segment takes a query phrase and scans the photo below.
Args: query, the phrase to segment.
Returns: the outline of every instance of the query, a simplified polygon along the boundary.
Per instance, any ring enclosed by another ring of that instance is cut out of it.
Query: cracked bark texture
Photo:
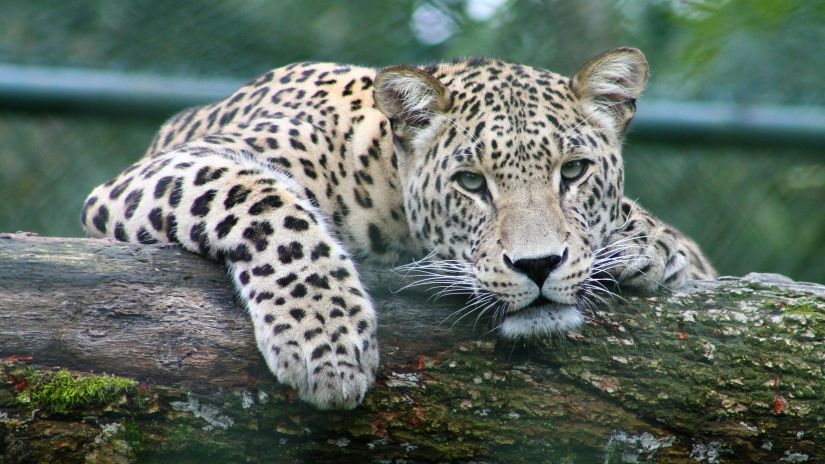
[[[348,412],[320,412],[300,403],[289,389],[276,385],[257,352],[245,311],[236,303],[221,267],[171,246],[138,246],[101,240],[45,238],[24,234],[0,234],[0,462],[348,462],[354,459],[365,462],[720,462],[825,462],[825,287],[765,274],[695,283],[676,293],[651,297],[631,296],[597,312],[579,333],[541,345],[507,346],[487,336],[488,327],[469,318],[455,325],[442,320],[462,303],[458,300],[429,301],[425,292],[394,292],[405,284],[402,276],[362,265],[362,275],[379,309],[382,366],[377,383],[361,407]],[[142,383],[112,400],[92,401],[60,414],[41,404],[20,402],[27,389],[40,388],[26,379],[46,379],[55,368],[71,369],[78,376],[105,373],[135,379]]]

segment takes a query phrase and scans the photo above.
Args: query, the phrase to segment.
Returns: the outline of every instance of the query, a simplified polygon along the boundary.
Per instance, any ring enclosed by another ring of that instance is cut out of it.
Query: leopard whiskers
[[[463,261],[433,259],[437,253],[432,252],[425,257],[394,268],[393,271],[405,278],[414,279],[396,291],[396,293],[413,287],[426,286],[428,291],[437,291],[435,297],[439,298],[445,296],[455,294],[474,294],[477,288],[472,265]]]
[[[473,326],[475,328],[480,319],[490,310],[497,311],[499,306],[506,305],[497,296],[492,293],[484,291],[479,291],[470,298],[462,307],[445,317],[441,322],[441,325],[452,319],[454,319],[451,325],[453,327],[469,315],[476,313],[476,319]]]
[[[476,315],[474,328],[484,315],[491,312],[498,314],[508,304],[503,301],[494,293],[481,289],[476,282],[474,267],[469,263],[461,261],[436,259],[436,253],[431,253],[424,257],[407,264],[396,267],[394,271],[406,278],[415,279],[394,292],[416,287],[426,287],[426,291],[431,293],[430,298],[435,299],[456,295],[469,296],[465,304],[445,317],[440,324],[451,321],[453,326],[472,314]]]
[[[500,299],[490,294],[487,300],[487,304],[477,310],[477,315],[473,325],[474,330],[475,329],[479,321],[488,311],[493,310],[498,307],[505,305]]]
[[[611,289],[619,287],[619,283],[610,271],[616,268],[624,267],[644,275],[646,273],[633,264],[645,256],[638,252],[645,246],[637,242],[650,237],[640,233],[626,237],[594,250],[594,258],[589,278],[579,285],[579,295],[577,295],[577,303],[591,310],[595,309],[597,301],[612,310],[611,300],[617,299],[625,302],[627,301]]]
[[[615,284],[619,284],[607,271],[616,267],[622,266],[635,272],[640,275],[647,276],[647,272],[634,265],[639,259],[647,257],[639,252],[647,246],[646,241],[654,237],[650,235],[638,233],[623,238],[607,245],[595,251],[596,259],[594,262],[594,269],[596,266],[596,261],[601,261],[597,264],[601,267],[598,272],[611,280]],[[662,290],[669,290],[667,286],[660,282],[655,282],[655,285]],[[628,251],[633,251],[633,253],[621,254]],[[592,274],[597,274],[595,270]]]
[[[625,252],[638,250],[638,245],[630,244],[631,238],[625,238],[609,244],[594,251],[594,258],[589,277],[578,286],[578,293],[576,297],[577,305],[586,309],[593,314],[600,304],[612,310],[614,300],[627,301],[610,288],[618,287],[618,282],[608,271],[621,266],[628,266],[643,255],[635,253],[621,254]],[[637,240],[640,237],[632,237]]]

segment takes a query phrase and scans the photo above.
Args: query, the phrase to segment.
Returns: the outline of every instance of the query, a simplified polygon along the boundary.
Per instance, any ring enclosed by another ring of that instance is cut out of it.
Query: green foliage
[[[100,405],[123,400],[124,395],[135,392],[138,383],[133,380],[114,376],[102,375],[79,375],[73,374],[66,370],[59,370],[52,373],[30,369],[25,374],[27,388],[19,394],[17,399],[20,403],[29,404],[39,408],[44,408],[56,413],[66,413],[78,408]]]
[[[720,97],[753,103],[765,101],[804,104],[825,104],[821,74],[825,66],[825,56],[817,51],[825,39],[825,2],[805,0],[695,0],[687,2],[684,7],[673,11],[672,20],[674,25],[684,30],[675,68],[684,74],[687,86],[694,92],[716,99]],[[702,92],[698,87],[716,83],[718,88]]]

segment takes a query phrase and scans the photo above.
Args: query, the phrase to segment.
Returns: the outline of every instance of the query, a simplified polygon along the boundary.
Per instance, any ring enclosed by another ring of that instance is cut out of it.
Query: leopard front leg
[[[621,213],[621,222],[610,237],[608,245],[597,253],[594,269],[603,268],[620,286],[636,288],[651,293],[664,288],[678,288],[689,280],[710,279],[715,278],[716,273],[712,266],[696,244],[680,232],[664,223],[626,197],[622,200]]]
[[[321,408],[351,408],[359,404],[373,382],[378,363],[375,312],[347,252],[328,231],[320,212],[299,193],[304,190],[292,178],[243,154],[208,152],[183,148],[139,162],[114,181],[101,186],[92,192],[84,209],[83,222],[90,234],[143,243],[176,242],[189,250],[225,262],[238,293],[250,313],[258,346],[269,367],[278,380],[297,389],[301,398]]]

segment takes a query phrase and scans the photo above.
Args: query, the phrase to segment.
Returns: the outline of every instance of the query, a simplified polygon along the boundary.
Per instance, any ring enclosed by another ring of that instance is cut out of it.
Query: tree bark
[[[221,462],[345,462],[356,457],[364,461],[622,462],[825,462],[825,287],[763,274],[695,283],[676,293],[654,297],[626,296],[608,308],[599,308],[580,333],[529,346],[507,346],[487,336],[488,327],[473,315],[457,323],[443,320],[462,304],[459,300],[431,301],[426,292],[402,291],[405,279],[385,270],[362,265],[361,272],[379,310],[382,366],[377,383],[362,406],[349,412],[320,412],[300,403],[289,389],[276,385],[257,351],[245,311],[236,302],[221,267],[173,246],[139,246],[102,240],[43,238],[25,234],[0,234],[0,390],[0,462],[202,462],[208,458]],[[36,393],[50,384],[56,368],[70,369],[78,379],[90,373],[106,373],[137,380],[141,384],[109,397],[97,396],[61,411],[51,403],[38,403]]]

